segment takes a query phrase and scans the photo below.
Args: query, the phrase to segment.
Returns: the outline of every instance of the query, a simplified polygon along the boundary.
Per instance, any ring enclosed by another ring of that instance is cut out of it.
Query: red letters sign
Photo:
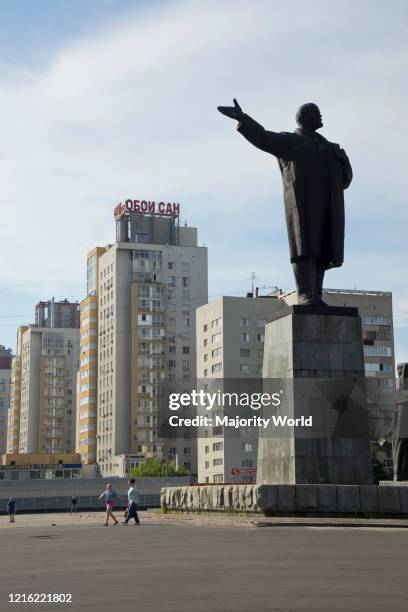
[[[252,476],[252,477],[256,476],[256,472],[257,472],[256,468],[243,468],[234,467],[230,468],[230,475],[238,477],[239,476]]]
[[[126,212],[134,212],[144,214],[154,214],[164,216],[178,217],[180,213],[180,206],[178,203],[174,203],[159,201],[159,202],[147,200],[139,200],[127,199],[123,202],[121,202],[114,208],[114,215],[115,219],[119,218]]]

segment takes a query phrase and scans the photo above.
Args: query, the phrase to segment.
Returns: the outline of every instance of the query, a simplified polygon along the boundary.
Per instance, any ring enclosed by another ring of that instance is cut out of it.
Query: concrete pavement
[[[357,529],[282,526],[255,529],[249,524],[230,525],[228,529],[216,525],[169,521],[157,514],[154,520],[147,520],[139,527],[130,525],[105,528],[100,524],[101,515],[82,522],[76,517],[57,515],[43,515],[41,524],[19,515],[16,525],[7,526],[6,517],[1,517],[0,610],[14,609],[97,611],[187,612],[312,611],[407,611],[408,583],[406,576],[408,549],[408,532],[404,529],[377,528],[373,529]],[[72,593],[74,604],[7,604],[8,593]]]

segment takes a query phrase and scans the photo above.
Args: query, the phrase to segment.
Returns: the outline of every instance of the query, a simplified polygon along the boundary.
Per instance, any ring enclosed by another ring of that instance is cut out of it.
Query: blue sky
[[[0,4],[0,198],[3,219],[0,246],[0,343],[14,347],[16,325],[32,322],[34,303],[47,297],[82,299],[85,288],[85,253],[91,248],[114,240],[113,206],[125,197],[180,201],[183,219],[199,227],[199,239],[209,247],[210,296],[245,293],[250,287],[250,273],[255,272],[259,287],[293,288],[284,219],[281,181],[275,159],[249,146],[235,130],[235,124],[218,114],[215,107],[237,97],[244,109],[271,130],[291,130],[295,128],[294,115],[300,103],[316,100],[324,114],[322,134],[346,148],[356,176],[346,195],[346,259],[343,268],[326,274],[326,287],[393,290],[397,360],[408,359],[408,292],[406,280],[408,174],[406,170],[408,35],[407,2],[358,1],[279,1],[134,2],[99,0],[55,0],[31,2],[16,0]]]

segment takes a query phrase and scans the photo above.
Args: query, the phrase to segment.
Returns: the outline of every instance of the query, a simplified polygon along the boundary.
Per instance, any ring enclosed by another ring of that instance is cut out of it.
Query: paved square
[[[56,514],[49,519],[57,524],[27,526],[30,519],[20,516],[15,526],[4,525],[0,532],[2,551],[0,567],[0,609],[55,610],[71,609],[81,611],[202,612],[297,611],[406,611],[408,607],[408,529],[373,529],[293,527],[204,526],[161,522],[104,528],[99,522],[82,523],[75,517],[65,522]],[[8,593],[73,593],[73,604],[8,604]],[[2,523],[8,519],[0,517]]]

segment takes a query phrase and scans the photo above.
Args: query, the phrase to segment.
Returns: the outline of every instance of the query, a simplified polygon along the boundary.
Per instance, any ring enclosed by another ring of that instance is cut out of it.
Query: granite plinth
[[[280,407],[268,407],[263,410],[263,416],[269,417],[273,415],[297,419],[312,417],[312,427],[288,427],[277,430],[274,424],[259,433],[257,484],[323,484],[368,485],[372,483],[372,463],[369,448],[369,426],[365,384],[365,374],[361,323],[357,309],[344,307],[312,306],[299,306],[295,305],[276,313],[265,329],[264,360],[263,367],[264,393],[276,391],[277,380],[282,388]]]

